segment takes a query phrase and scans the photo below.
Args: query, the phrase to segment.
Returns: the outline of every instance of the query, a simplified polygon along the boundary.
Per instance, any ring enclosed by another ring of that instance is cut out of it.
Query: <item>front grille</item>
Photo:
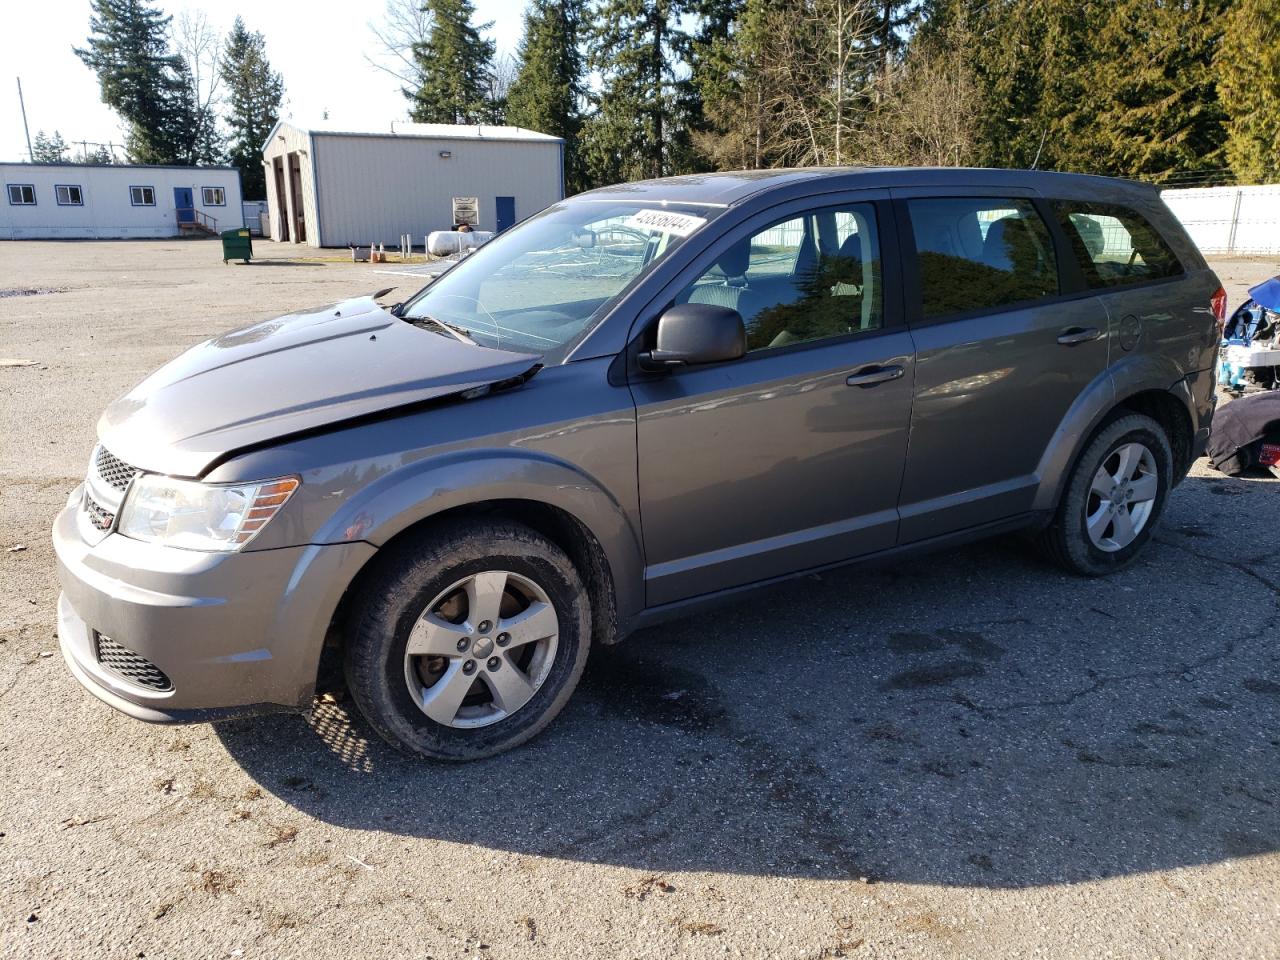
[[[102,532],[111,529],[116,516],[96,502],[86,493],[84,499],[84,507],[91,525]]]
[[[99,477],[110,486],[120,491],[124,491],[137,472],[136,468],[124,462],[112,454],[103,446],[99,446],[95,458],[95,469]]]
[[[165,673],[145,658],[124,647],[108,637],[95,632],[96,654],[99,663],[108,670],[136,684],[159,691],[168,691],[173,689],[172,683]]]

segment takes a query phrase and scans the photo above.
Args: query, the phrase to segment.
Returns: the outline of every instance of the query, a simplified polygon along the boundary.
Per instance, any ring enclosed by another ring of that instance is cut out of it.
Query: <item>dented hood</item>
[[[384,311],[371,297],[267,321],[206,341],[168,363],[106,409],[98,424],[99,439],[113,454],[138,468],[183,477],[197,477],[229,453],[286,436],[524,376],[536,367],[539,357],[475,346],[409,324]]]

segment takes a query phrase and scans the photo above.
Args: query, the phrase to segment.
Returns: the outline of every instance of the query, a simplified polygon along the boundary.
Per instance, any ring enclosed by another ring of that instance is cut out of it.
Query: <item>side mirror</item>
[[[639,356],[640,368],[653,372],[666,370],[679,366],[714,363],[738,359],[747,353],[747,339],[743,317],[734,309],[710,304],[685,303],[672,306],[658,320],[656,348]]]

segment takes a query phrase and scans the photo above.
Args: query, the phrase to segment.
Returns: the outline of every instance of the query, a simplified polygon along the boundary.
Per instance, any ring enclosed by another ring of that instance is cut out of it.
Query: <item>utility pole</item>
[[[22,90],[20,77],[17,77],[17,84],[24,129],[28,151],[29,161],[34,163],[34,158],[32,150],[25,108],[25,103]]]

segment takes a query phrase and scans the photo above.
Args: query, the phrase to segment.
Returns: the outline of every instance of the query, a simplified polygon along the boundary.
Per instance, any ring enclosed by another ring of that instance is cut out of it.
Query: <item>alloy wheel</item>
[[[1085,505],[1085,527],[1091,543],[1099,550],[1110,553],[1121,550],[1133,543],[1150,519],[1159,487],[1156,460],[1150,449],[1141,443],[1129,442],[1118,447],[1105,458],[1095,473]]]
[[[554,662],[559,638],[559,620],[546,591],[533,581],[510,571],[492,570],[465,577],[441,592],[428,604],[411,631],[405,653],[405,680],[414,703],[434,722],[453,728],[475,728],[497,723],[525,706],[544,683]]]

